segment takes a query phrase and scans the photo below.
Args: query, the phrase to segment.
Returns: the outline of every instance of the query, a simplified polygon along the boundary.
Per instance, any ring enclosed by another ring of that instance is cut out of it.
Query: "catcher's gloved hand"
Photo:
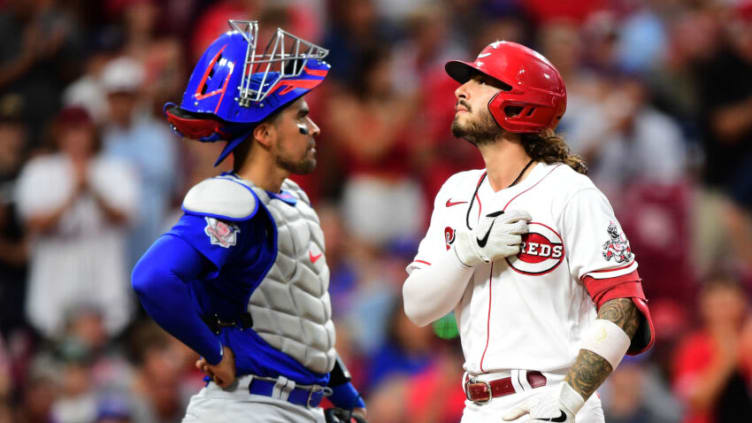
[[[352,411],[339,408],[330,408],[325,410],[325,415],[326,423],[367,423],[366,419],[359,415],[352,412]]]
[[[519,254],[522,240],[521,235],[528,232],[528,223],[532,218],[527,212],[518,210],[492,212],[481,218],[479,224],[473,231],[457,230],[454,246],[455,253],[460,261],[467,266],[475,266],[483,262],[489,263],[495,260]]]
[[[581,409],[585,402],[581,395],[575,391],[568,383],[564,382],[559,387],[551,387],[539,388],[541,392],[535,395],[503,416],[503,421],[513,421],[527,414],[531,417],[526,422],[560,422],[574,423],[577,412]]]

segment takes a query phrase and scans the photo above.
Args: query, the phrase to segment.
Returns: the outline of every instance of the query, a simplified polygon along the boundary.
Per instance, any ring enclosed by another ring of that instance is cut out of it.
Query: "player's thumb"
[[[524,415],[529,413],[529,409],[526,405],[522,405],[515,408],[506,413],[503,417],[503,421],[512,421],[517,419]]]

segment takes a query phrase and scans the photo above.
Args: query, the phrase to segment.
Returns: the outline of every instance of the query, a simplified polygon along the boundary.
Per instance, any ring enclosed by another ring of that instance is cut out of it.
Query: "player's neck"
[[[489,181],[491,188],[496,192],[508,187],[516,181],[518,183],[525,179],[532,170],[533,166],[528,166],[526,170],[525,168],[531,159],[522,145],[518,137],[512,136],[505,136],[492,143],[479,146],[479,149],[485,162]],[[519,173],[525,169],[525,170],[522,174]]]
[[[249,154],[243,164],[235,168],[234,173],[241,178],[249,181],[258,187],[270,192],[279,193],[283,182],[291,173],[278,167],[274,161],[269,158],[264,157],[263,153],[259,151],[260,154]]]

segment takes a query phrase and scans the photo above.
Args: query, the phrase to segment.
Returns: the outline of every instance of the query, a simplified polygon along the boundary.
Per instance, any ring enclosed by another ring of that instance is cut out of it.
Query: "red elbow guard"
[[[630,298],[641,313],[643,318],[639,328],[633,339],[627,354],[634,355],[641,353],[652,347],[655,337],[655,333],[651,315],[647,304],[647,300],[643,291],[641,280],[636,270],[628,274],[612,278],[598,279],[588,276],[583,277],[583,282],[598,310],[605,303],[613,299],[620,298]]]

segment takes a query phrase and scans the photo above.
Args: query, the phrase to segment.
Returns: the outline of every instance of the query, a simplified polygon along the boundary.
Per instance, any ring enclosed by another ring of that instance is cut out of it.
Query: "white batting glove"
[[[491,213],[482,218],[476,228],[472,231],[457,231],[454,246],[455,253],[460,261],[467,266],[472,267],[484,262],[488,263],[498,259],[516,255],[520,252],[521,235],[528,232],[528,222],[532,219],[528,212],[517,210],[511,210]]]
[[[558,387],[550,387],[540,388],[541,392],[523,403],[503,416],[503,421],[512,421],[528,414],[530,418],[526,422],[560,422],[574,423],[577,412],[581,409],[585,402],[581,395],[574,390],[568,383],[564,382]]]

